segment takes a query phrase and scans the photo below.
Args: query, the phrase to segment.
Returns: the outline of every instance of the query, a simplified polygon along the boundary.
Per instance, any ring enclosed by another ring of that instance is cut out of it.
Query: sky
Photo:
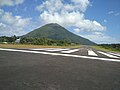
[[[115,43],[120,43],[120,0],[0,0],[0,36],[11,36],[15,35],[20,36],[25,34],[37,28],[49,23],[57,23],[69,30],[71,32],[78,35],[88,39],[99,44],[103,44],[110,43],[108,44]]]

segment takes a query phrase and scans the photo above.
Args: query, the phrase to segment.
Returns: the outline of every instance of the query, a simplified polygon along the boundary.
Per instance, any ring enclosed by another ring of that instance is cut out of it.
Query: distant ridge
[[[49,23],[51,24],[47,24],[39,28],[34,30],[23,36],[24,37],[40,38],[49,38],[55,40],[67,40],[71,42],[72,43],[76,43],[86,45],[95,45],[95,43],[87,39],[80,36],[76,35],[71,32],[68,31],[68,30],[56,23]]]

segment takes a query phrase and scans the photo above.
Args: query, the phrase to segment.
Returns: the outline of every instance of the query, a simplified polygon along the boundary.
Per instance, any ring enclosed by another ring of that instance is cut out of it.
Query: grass
[[[0,48],[12,48],[21,49],[34,48],[80,48],[80,45],[72,46],[51,46],[37,45],[32,45],[18,44],[0,44]]]
[[[104,51],[111,52],[115,52],[120,53],[120,51],[115,50],[110,48],[107,49],[102,47],[103,46],[92,46],[92,48],[96,48],[95,49]]]

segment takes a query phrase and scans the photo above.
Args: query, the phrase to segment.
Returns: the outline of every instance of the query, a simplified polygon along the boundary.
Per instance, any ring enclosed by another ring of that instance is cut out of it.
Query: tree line
[[[22,39],[21,37],[20,43],[23,44],[27,44],[40,45],[47,45],[60,46],[66,46],[71,44],[69,41],[65,40],[54,40],[46,38],[33,38],[27,37],[23,37]]]
[[[14,36],[9,37],[5,36],[1,36],[0,39],[0,43],[6,42],[9,43],[17,43],[15,41],[19,38],[20,38],[20,42],[18,43],[22,44],[26,44],[39,45],[47,45],[60,46],[64,46],[71,45],[71,42],[70,42],[66,40],[54,40],[46,38],[39,38],[25,37],[18,37],[14,35]]]
[[[15,42],[15,41],[18,37],[14,35],[14,36],[9,37],[7,36],[1,36],[0,38],[0,42],[6,42],[10,43]]]
[[[106,49],[111,49],[116,51],[120,51],[120,44],[101,44],[98,46],[100,46]]]

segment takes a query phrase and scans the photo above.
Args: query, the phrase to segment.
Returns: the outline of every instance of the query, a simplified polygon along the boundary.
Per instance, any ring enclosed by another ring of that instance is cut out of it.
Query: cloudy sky
[[[97,43],[120,43],[120,0],[0,0],[0,36],[11,36],[15,35],[19,36],[27,33],[33,30],[34,29],[44,25],[48,23],[57,23],[63,26],[69,30],[70,31],[76,34],[89,39]]]

